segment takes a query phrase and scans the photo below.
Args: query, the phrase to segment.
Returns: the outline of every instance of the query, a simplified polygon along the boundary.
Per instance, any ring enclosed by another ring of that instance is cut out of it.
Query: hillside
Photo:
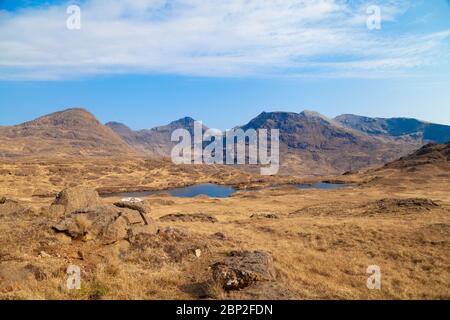
[[[103,125],[90,113],[84,109],[74,108],[58,112],[53,113],[28,122],[13,126],[0,127],[0,157],[18,157],[41,156],[51,157],[68,156],[131,156],[137,153],[109,128]]]
[[[384,168],[417,168],[421,166],[428,165],[436,165],[434,166],[449,165],[450,163],[450,142],[444,144],[436,144],[432,143],[424,146],[415,152],[407,156],[405,156],[391,163],[386,164]]]
[[[144,153],[148,154],[164,156],[170,156],[171,149],[176,143],[172,142],[171,139],[172,132],[178,129],[186,129],[193,135],[195,119],[189,117],[185,117],[172,122],[167,125],[159,126],[154,128],[135,131],[132,130],[124,124],[117,122],[109,122],[105,125],[110,128],[124,140],[132,146]],[[203,130],[207,129],[204,125]]]
[[[448,196],[448,191],[450,180],[450,142],[445,144],[428,144],[409,154],[378,168],[362,171],[354,175],[346,177],[351,180],[360,181],[364,181],[369,186],[381,186],[387,191],[396,192],[405,188],[422,189],[424,194],[432,193],[444,197]]]
[[[313,175],[337,174],[385,164],[420,148],[431,135],[432,130],[446,130],[446,126],[428,124],[412,119],[405,124],[394,126],[392,121],[388,121],[390,127],[380,120],[372,121],[368,118],[352,116],[340,116],[333,120],[315,112],[305,111],[300,113],[286,112],[264,112],[239,128],[246,129],[280,129],[281,174]],[[173,130],[184,128],[193,134],[194,118],[186,117],[159,127],[135,131],[120,122],[110,122],[103,126],[91,113],[83,109],[69,109],[41,117],[35,120],[14,126],[0,127],[0,157],[14,158],[35,156],[39,157],[96,156],[132,157],[145,155],[150,156],[170,156],[171,149],[176,144],[170,140]],[[417,131],[420,126],[424,133]],[[445,139],[445,134],[441,134],[441,139]],[[425,124],[429,129],[424,128]]]

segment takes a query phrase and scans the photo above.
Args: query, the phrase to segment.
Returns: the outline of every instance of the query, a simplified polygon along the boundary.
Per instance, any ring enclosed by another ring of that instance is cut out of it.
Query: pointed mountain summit
[[[188,129],[193,127],[194,123],[196,120],[191,117],[188,116],[177,120],[170,123],[169,126],[174,126],[178,128],[183,128]]]
[[[184,117],[166,125],[160,126],[154,128],[135,131],[120,123],[116,122],[110,122],[105,125],[110,128],[124,140],[132,146],[142,152],[149,154],[155,154],[165,156],[169,156],[173,147],[176,143],[171,141],[171,136],[174,131],[178,129],[186,129],[192,136],[194,132],[194,125],[195,119],[188,117]],[[203,131],[207,130],[207,126],[203,126]]]

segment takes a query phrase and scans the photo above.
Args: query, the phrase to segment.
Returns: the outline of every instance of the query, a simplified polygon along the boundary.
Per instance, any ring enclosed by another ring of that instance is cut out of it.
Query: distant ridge
[[[300,113],[286,112],[264,112],[259,115],[240,128],[244,130],[261,128],[268,129],[279,129],[282,154],[282,163],[286,171],[315,175],[327,173],[331,174],[360,169],[364,167],[376,166],[391,161],[420,147],[418,143],[407,143],[376,137],[342,126],[337,122],[316,112],[304,111]]]
[[[450,126],[430,123],[410,118],[373,118],[347,114],[338,116],[334,120],[349,128],[375,136],[385,136],[393,138],[400,138],[408,136],[409,138],[416,139],[424,143],[432,142],[439,143],[444,143],[450,141]]]
[[[185,129],[193,135],[194,129],[194,125],[195,119],[188,117],[184,117],[166,125],[160,126],[154,128],[135,131],[132,130],[122,123],[114,122],[109,122],[105,125],[110,128],[123,139],[132,146],[142,152],[148,154],[154,154],[164,156],[170,156],[171,149],[175,144],[171,139],[172,132],[177,129]],[[203,130],[206,130],[205,125]]]
[[[363,117],[352,115],[344,115],[331,119],[316,112],[306,110],[300,113],[290,112],[263,112],[245,124],[235,128],[250,129],[279,129],[282,173],[309,175],[336,174],[368,167],[379,166],[411,153],[430,141],[450,140],[450,126],[431,124],[414,119],[400,118],[387,119]],[[85,157],[98,156],[103,157],[170,156],[171,150],[175,143],[171,141],[171,135],[174,130],[182,128],[193,134],[195,118],[184,117],[168,124],[149,129],[134,131],[121,122],[115,121],[102,125],[93,114],[82,108],[72,108],[57,112],[14,126],[0,127],[0,157],[14,158],[27,157]]]

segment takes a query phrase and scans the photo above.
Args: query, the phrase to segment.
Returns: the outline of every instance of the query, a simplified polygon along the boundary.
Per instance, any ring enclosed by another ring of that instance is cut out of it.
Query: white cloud
[[[308,76],[332,74],[338,76],[353,75],[367,77],[401,71],[426,64],[450,35],[448,31],[434,34],[420,35],[390,35],[382,31],[371,31],[366,28],[366,2],[361,0],[130,0],[87,0],[81,4],[82,20],[81,30],[67,30],[66,25],[66,5],[27,9],[16,12],[0,12],[0,79],[66,79],[102,74],[127,73],[162,73],[204,76],[265,76],[269,75]],[[384,21],[394,21],[408,9],[407,0],[390,0],[380,3]]]

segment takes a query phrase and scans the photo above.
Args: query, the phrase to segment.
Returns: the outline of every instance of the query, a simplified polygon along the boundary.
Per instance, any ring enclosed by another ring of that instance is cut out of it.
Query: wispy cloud
[[[430,34],[390,34],[382,31],[371,31],[366,28],[368,2],[359,0],[165,0],[87,0],[80,3],[82,11],[82,30],[70,30],[66,28],[67,4],[29,8],[12,12],[0,11],[0,79],[8,80],[21,79],[58,79],[77,78],[101,74],[130,73],[157,73],[202,76],[271,76],[276,75],[299,76],[315,76],[332,75],[339,77],[348,75],[366,77],[400,72],[430,63],[439,52],[440,47],[450,36],[450,31]],[[408,10],[409,3],[405,0],[372,1],[380,5],[384,22],[394,21]]]

